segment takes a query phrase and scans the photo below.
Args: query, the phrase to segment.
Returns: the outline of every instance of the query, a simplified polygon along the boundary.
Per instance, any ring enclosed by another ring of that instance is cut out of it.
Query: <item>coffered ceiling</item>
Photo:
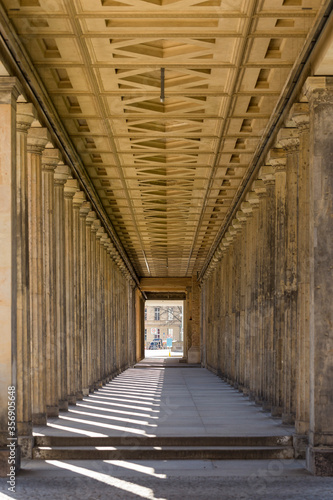
[[[190,276],[201,269],[228,216],[253,164],[253,159],[263,143],[276,106],[292,71],[322,14],[324,1],[315,0],[1,0],[4,7],[57,111],[114,228],[139,276]],[[165,95],[161,102],[161,84]]]

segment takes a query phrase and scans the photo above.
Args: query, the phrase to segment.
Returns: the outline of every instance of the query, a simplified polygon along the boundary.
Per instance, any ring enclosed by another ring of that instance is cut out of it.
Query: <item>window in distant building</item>
[[[155,334],[155,338],[160,338],[160,329],[157,329],[157,333]]]
[[[168,307],[168,320],[172,320],[173,318],[173,311],[172,307]]]
[[[147,308],[145,308],[144,315],[144,319],[147,320]]]
[[[147,339],[147,329],[145,329],[144,333],[145,337],[145,342]]]
[[[168,337],[171,338],[173,337],[173,329],[172,328],[168,328]]]
[[[159,321],[160,319],[160,309],[161,308],[158,307],[154,308],[154,317],[155,321]]]

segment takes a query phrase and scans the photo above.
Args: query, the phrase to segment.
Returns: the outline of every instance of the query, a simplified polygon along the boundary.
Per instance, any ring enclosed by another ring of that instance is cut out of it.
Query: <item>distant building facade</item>
[[[173,342],[178,341],[183,341],[183,301],[169,301],[165,300],[161,301],[152,301],[147,300],[145,306],[145,345],[147,348],[152,340],[157,339],[161,339],[165,347],[167,344],[167,339],[172,339]]]

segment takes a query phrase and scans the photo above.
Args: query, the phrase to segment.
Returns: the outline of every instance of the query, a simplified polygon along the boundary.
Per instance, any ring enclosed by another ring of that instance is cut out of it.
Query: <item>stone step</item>
[[[225,446],[205,447],[180,447],[170,446],[156,447],[152,446],[148,447],[111,447],[100,447],[37,447],[33,449],[33,458],[41,460],[142,460],[157,460],[194,459],[237,460],[280,459],[292,459],[294,456],[294,451],[292,447],[249,446],[229,447]]]
[[[274,447],[280,446],[287,447],[292,447],[293,443],[293,436],[196,436],[192,437],[176,436],[162,436],[150,437],[146,436],[138,437],[125,436],[103,437],[95,437],[73,436],[66,437],[62,436],[35,436],[35,447],[51,447],[114,446],[140,447],[147,446],[154,447],[158,446],[191,447],[213,447],[217,446],[222,447],[230,446],[234,447],[239,446],[243,447],[252,446],[258,446],[263,447],[267,446]]]

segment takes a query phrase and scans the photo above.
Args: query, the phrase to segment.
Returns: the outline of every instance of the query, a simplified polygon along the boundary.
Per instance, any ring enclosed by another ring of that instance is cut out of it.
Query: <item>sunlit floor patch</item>
[[[167,475],[163,474],[159,474],[155,473],[155,469],[151,467],[149,467],[126,461],[110,460],[105,460],[104,462],[118,467],[128,469],[154,477],[163,479],[167,479]]]
[[[80,467],[70,464],[64,462],[51,460],[48,460],[45,462],[56,467],[62,468],[95,480],[101,482],[110,486],[135,495],[148,500],[168,500],[164,497],[160,498],[155,497],[153,490],[149,488],[141,486],[132,482],[127,481],[120,479],[115,478],[106,474],[90,470],[86,468]]]
[[[68,417],[64,416],[60,416],[59,418],[61,419],[68,420],[74,422],[76,422],[82,425],[90,425],[107,429],[122,431],[129,433],[142,435],[146,435],[146,431],[130,427],[120,426],[107,424],[105,423],[101,423],[94,421],[87,420]]]

